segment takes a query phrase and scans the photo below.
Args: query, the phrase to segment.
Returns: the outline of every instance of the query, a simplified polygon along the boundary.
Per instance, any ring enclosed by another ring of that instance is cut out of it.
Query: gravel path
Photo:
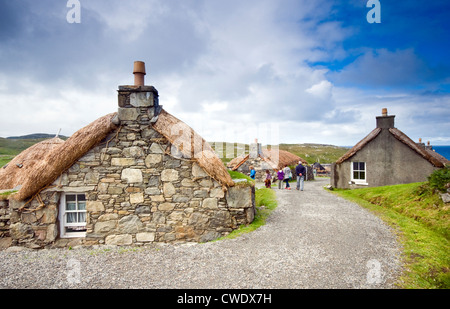
[[[328,180],[318,180],[305,183],[305,191],[276,190],[280,205],[272,214],[266,225],[253,232],[234,239],[203,244],[163,245],[141,248],[110,248],[106,247],[9,252],[0,250],[0,288],[202,288],[206,289],[239,288],[394,288],[393,283],[400,270],[400,248],[396,242],[394,232],[379,219],[367,211],[322,189]]]

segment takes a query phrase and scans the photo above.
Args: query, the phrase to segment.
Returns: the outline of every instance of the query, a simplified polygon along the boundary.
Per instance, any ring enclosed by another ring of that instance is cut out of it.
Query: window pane
[[[67,202],[71,201],[75,202],[73,201],[76,201],[76,196],[74,195],[66,195],[66,200]]]
[[[78,213],[78,222],[83,223],[87,222],[86,221],[86,213],[82,212]]]
[[[358,166],[359,168],[358,162],[353,162],[353,170],[358,170]]]
[[[360,170],[364,171],[365,169],[365,162],[359,162],[359,170]]]
[[[354,171],[353,174],[353,179],[359,179],[358,176],[358,172]]]
[[[365,172],[360,172],[360,178],[358,179],[365,180]]]
[[[77,221],[77,213],[68,213],[66,214],[67,222],[68,223],[76,223]]]
[[[86,202],[78,202],[78,210],[86,210]]]
[[[85,201],[86,199],[84,194],[81,194],[77,195],[78,202],[79,201]]]
[[[76,203],[74,202],[67,202],[66,205],[66,209],[67,211],[71,211],[76,210]]]

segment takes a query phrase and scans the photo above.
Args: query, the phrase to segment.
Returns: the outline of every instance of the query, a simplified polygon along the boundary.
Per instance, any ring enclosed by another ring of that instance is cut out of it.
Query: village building
[[[263,148],[261,143],[258,142],[258,139],[255,139],[255,142],[249,145],[249,153],[245,155],[241,155],[228,162],[227,167],[228,168],[233,171],[238,171],[246,175],[250,174],[250,167],[253,166],[256,172],[255,179],[258,181],[264,181],[266,174],[266,170],[269,170],[272,175],[276,176],[277,171],[284,168],[286,165],[291,167],[293,179],[296,179],[294,169],[301,161],[307,170],[307,175],[304,180],[314,180],[314,176],[312,167],[308,165],[307,161],[292,153],[284,150],[280,150],[278,146],[272,146],[269,150],[268,146]]]
[[[158,242],[170,243],[181,242],[206,242],[228,234],[239,226],[251,223],[255,216],[254,195],[254,186],[235,186],[226,168],[207,142],[190,127],[163,109],[159,104],[159,93],[154,87],[144,85],[145,66],[144,62],[134,62],[135,85],[118,87],[118,111],[102,117],[76,132],[65,141],[56,137],[39,143],[25,150],[0,170],[0,246],[24,246],[32,248],[68,247],[78,245],[142,245]]]
[[[444,167],[448,160],[434,151],[430,145],[426,146],[420,140],[417,144],[405,134],[394,126],[394,115],[388,115],[387,109],[382,109],[382,116],[376,116],[376,128],[365,137],[333,164],[331,170],[331,186],[337,188],[348,188],[373,187],[426,181],[428,176],[437,169]]]

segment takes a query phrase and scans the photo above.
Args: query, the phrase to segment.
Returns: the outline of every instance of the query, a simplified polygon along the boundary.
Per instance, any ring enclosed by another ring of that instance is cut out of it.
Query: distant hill
[[[320,164],[332,163],[336,161],[349,150],[347,147],[336,146],[332,145],[320,144],[280,144],[278,149],[288,151],[306,160],[310,164],[317,162],[322,163]],[[226,163],[232,160],[239,153],[245,152],[247,154],[249,150],[249,144],[240,144],[234,143],[234,153],[226,154],[231,149],[227,149],[224,146],[222,150],[223,151],[222,156],[218,155],[224,163]],[[215,148],[215,142],[210,142],[213,149]]]
[[[21,136],[17,136],[7,137],[7,139],[44,139],[51,138],[55,137],[55,134],[38,133],[34,133],[34,134],[25,135]],[[68,138],[64,136],[59,136],[59,138],[64,139]]]
[[[36,133],[22,136],[3,138],[0,137],[0,168],[7,163],[18,154],[29,147],[43,140],[55,137],[55,134]],[[62,139],[67,139],[67,137],[63,136],[58,137]]]

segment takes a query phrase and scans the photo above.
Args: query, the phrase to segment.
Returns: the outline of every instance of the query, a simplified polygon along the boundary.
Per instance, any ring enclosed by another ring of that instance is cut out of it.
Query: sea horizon
[[[437,146],[432,146],[434,151],[445,157],[446,159],[450,160],[450,145],[439,145]]]

